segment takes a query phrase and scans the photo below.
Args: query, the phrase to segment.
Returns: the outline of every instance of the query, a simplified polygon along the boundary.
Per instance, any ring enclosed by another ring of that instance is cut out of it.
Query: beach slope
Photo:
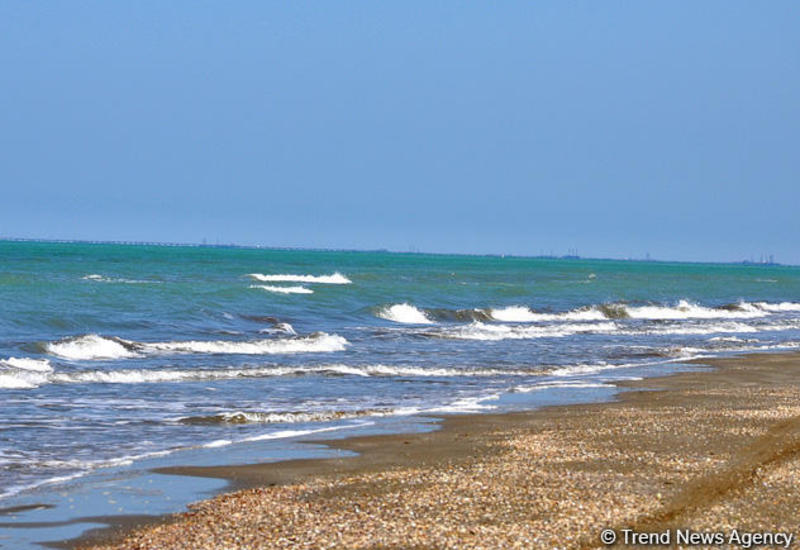
[[[715,367],[631,384],[615,403],[551,408],[527,413],[449,417],[440,431],[422,434],[370,437],[331,442],[332,446],[359,451],[359,457],[218,468],[171,468],[170,473],[228,478],[241,489],[194,505],[190,511],[132,531],[95,533],[78,542],[81,547],[147,549],[373,548],[602,548],[601,531],[610,527],[622,543],[625,529],[652,534],[680,528],[703,532],[794,532],[800,507],[800,490],[794,481],[800,476],[800,354],[772,354],[706,361]]]

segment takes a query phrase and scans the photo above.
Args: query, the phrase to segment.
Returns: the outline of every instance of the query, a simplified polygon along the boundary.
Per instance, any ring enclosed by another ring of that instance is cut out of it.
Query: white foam
[[[745,339],[735,336],[721,336],[719,337],[713,337],[708,340],[710,342],[721,342],[744,343],[756,343],[760,341],[757,339]]]
[[[378,311],[377,316],[394,322],[406,324],[432,324],[434,323],[424,312],[412,305],[407,303],[395,304],[391,306],[385,307]]]
[[[6,373],[0,373],[0,389],[32,389],[37,387],[47,379],[40,376],[36,377],[27,376],[23,374],[15,373],[10,374]]]
[[[301,412],[297,411],[283,412],[237,411],[228,412],[206,418],[207,420],[235,424],[254,423],[258,424],[283,423],[302,423],[325,422],[371,416],[379,417],[395,415],[395,411],[391,409],[367,409],[369,410]],[[201,417],[183,417],[176,420],[180,422],[206,420]]]
[[[317,333],[310,336],[299,338],[269,339],[250,341],[189,341],[161,342],[138,344],[148,351],[175,353],[232,354],[258,355],[271,354],[335,352],[344,350],[349,343],[346,339],[338,335],[323,333]]]
[[[763,302],[750,303],[742,301],[732,308],[711,308],[698,305],[687,300],[680,300],[674,305],[629,306],[622,304],[609,304],[607,307],[614,311],[618,311],[621,317],[644,320],[680,320],[703,319],[747,319],[763,317],[778,312],[800,311],[800,303],[785,302],[774,304]],[[489,309],[492,319],[502,322],[544,322],[597,321],[606,320],[609,316],[603,307],[592,306],[559,313],[544,313],[536,312],[525,306],[507,306],[509,307]]]
[[[222,439],[220,440],[216,440],[202,445],[203,448],[216,448],[220,447],[227,446],[233,443],[233,440]]]
[[[250,442],[277,439],[297,437],[318,433],[356,427],[366,426],[369,423],[365,423],[358,426],[335,426],[315,429],[301,430],[283,430],[246,438],[241,440],[241,442]]]
[[[179,341],[146,343],[129,341],[116,338],[108,338],[92,334],[48,344],[46,348],[49,353],[66,359],[81,360],[115,359],[137,357],[143,354],[186,353],[267,355],[272,354],[331,352],[344,350],[349,342],[341,336],[324,333],[317,333],[301,338],[267,339],[250,341]]]
[[[436,332],[427,333],[433,336],[454,339],[473,340],[496,341],[508,339],[526,339],[563,337],[583,333],[612,333],[618,331],[618,326],[614,322],[549,325],[545,326],[517,325],[487,324],[479,322],[475,322],[468,325],[444,329]]]
[[[753,318],[766,316],[766,312],[745,302],[738,304],[737,309],[717,309],[704,307],[681,299],[675,306],[650,306],[626,307],[627,314],[634,319],[657,320],[709,319],[730,318]]]
[[[490,314],[493,319],[503,322],[534,322],[557,321],[596,321],[605,320],[606,316],[599,310],[592,308],[585,308],[563,313],[537,313],[524,306],[511,306],[499,309],[491,309]]]
[[[602,361],[592,364],[582,364],[568,365],[556,368],[543,373],[548,375],[564,377],[597,373],[608,370],[634,368],[642,368],[675,363],[680,363],[692,360],[713,357],[713,355],[707,354],[697,354],[699,355],[684,356],[668,359],[664,359],[637,363],[611,364]],[[637,377],[624,377],[628,380],[637,380],[642,379]],[[620,380],[616,376],[615,379]]]
[[[21,358],[10,357],[6,359],[0,360],[0,365],[27,371],[42,372],[52,372],[53,368],[50,364],[49,360],[45,359]]]
[[[249,275],[253,279],[264,282],[296,282],[309,283],[332,284],[350,284],[353,282],[338,271],[330,275],[317,276],[313,275],[279,274],[267,274],[253,273]]]
[[[251,285],[250,288],[257,288],[265,290],[271,292],[275,293],[290,294],[312,294],[315,292],[308,288],[301,286],[292,286],[284,287],[269,285]]]
[[[40,360],[29,358],[19,358],[11,357],[6,359],[0,360],[0,389],[30,389],[35,388],[48,381],[47,375],[54,370],[47,359]]]
[[[515,392],[524,393],[529,393],[534,391],[538,391],[552,389],[562,389],[573,388],[578,389],[601,388],[605,388],[614,387],[614,385],[606,383],[585,382],[561,381],[559,382],[546,382],[534,385],[526,386],[516,386],[514,389]]]
[[[525,370],[502,369],[432,368],[409,366],[372,365],[354,366],[339,364],[289,367],[283,366],[219,369],[125,369],[43,372],[18,371],[0,374],[0,388],[17,389],[31,389],[47,383],[66,384],[121,384],[170,383],[204,381],[244,378],[264,378],[286,376],[313,375],[331,375],[373,377],[481,377],[504,376],[528,376],[536,373]]]
[[[787,302],[775,303],[760,302],[756,302],[754,305],[759,308],[771,312],[777,312],[800,311],[800,303]]]
[[[490,410],[498,408],[494,405],[483,404],[484,401],[497,400],[501,396],[498,394],[492,394],[490,395],[471,397],[466,397],[460,398],[446,405],[425,409],[421,409],[418,413],[466,413]]]
[[[130,342],[119,339],[113,339],[100,336],[95,333],[47,344],[46,349],[51,354],[68,360],[84,360],[115,359],[138,356],[129,347]]]
[[[701,335],[723,333],[753,333],[770,329],[766,326],[756,327],[738,322],[723,322],[704,325],[678,325],[668,326],[648,327],[637,330],[626,331],[622,334],[648,334],[671,335]]]

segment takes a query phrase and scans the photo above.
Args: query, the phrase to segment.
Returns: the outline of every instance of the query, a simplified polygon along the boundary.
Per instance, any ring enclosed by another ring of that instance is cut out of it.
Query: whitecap
[[[732,308],[709,308],[681,299],[675,306],[666,306],[652,305],[626,308],[628,316],[634,319],[653,320],[713,319],[726,318],[751,318],[762,317],[767,314],[759,308],[745,302],[741,302]]]
[[[756,302],[754,305],[759,308],[771,312],[783,312],[800,311],[800,303],[787,302],[775,303],[760,302]]]
[[[503,322],[534,322],[557,321],[593,321],[604,320],[608,317],[601,311],[594,308],[584,308],[562,313],[541,313],[535,312],[524,306],[510,306],[503,308],[495,308],[490,310],[491,317],[495,320]]]
[[[536,372],[528,370],[493,368],[476,369],[470,368],[433,368],[417,366],[365,365],[356,366],[341,364],[324,365],[251,367],[220,369],[124,369],[64,371],[45,373],[18,371],[12,374],[0,373],[0,388],[19,389],[30,389],[46,383],[67,384],[128,384],[193,382],[247,378],[265,378],[287,376],[349,376],[372,377],[471,377],[524,376],[535,375]]]
[[[48,359],[19,358],[13,357],[8,357],[10,358],[0,360],[0,365],[27,371],[42,372],[51,372],[53,369]]]
[[[137,353],[132,351],[133,343],[120,339],[103,337],[96,334],[88,334],[83,336],[71,338],[47,344],[46,349],[48,353],[68,360],[85,360],[114,359],[136,357]]]
[[[290,286],[286,287],[270,285],[250,285],[250,288],[256,288],[265,290],[271,292],[275,293],[292,294],[312,294],[315,292],[308,288],[301,286]]]
[[[592,334],[612,333],[618,331],[618,326],[612,322],[550,325],[544,326],[518,325],[488,324],[477,322],[465,326],[454,327],[426,333],[427,335],[451,339],[495,341],[510,339],[556,338],[585,333]]]
[[[408,324],[433,324],[434,322],[423,311],[412,305],[407,303],[396,304],[382,308],[377,312],[377,316],[384,319],[399,323]]]
[[[352,284],[351,280],[339,272],[336,272],[330,275],[317,276],[313,275],[279,274],[268,274],[252,273],[248,276],[256,280],[264,282],[297,282],[308,283],[331,284]]]
[[[176,341],[143,343],[91,334],[47,344],[46,348],[49,353],[69,360],[93,360],[138,357],[144,354],[185,353],[258,355],[265,354],[278,354],[316,352],[331,352],[344,350],[349,343],[344,337],[321,332],[299,338],[267,339],[248,341],[219,340],[215,341]]]
[[[321,332],[308,336],[299,338],[267,339],[251,341],[178,341],[145,343],[137,344],[147,351],[174,353],[232,354],[239,354],[252,355],[343,351],[349,343],[346,339],[338,335]]]

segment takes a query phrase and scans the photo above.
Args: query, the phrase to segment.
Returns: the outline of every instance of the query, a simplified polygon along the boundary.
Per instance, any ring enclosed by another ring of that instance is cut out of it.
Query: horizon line
[[[617,261],[645,263],[672,263],[695,264],[735,265],[774,267],[799,267],[794,264],[785,264],[773,261],[768,262],[751,260],[727,261],[705,261],[658,259],[652,257],[642,258],[626,257],[622,258],[583,256],[577,255],[577,249],[572,249],[569,253],[561,255],[551,254],[541,254],[537,255],[504,253],[435,252],[425,252],[417,250],[393,250],[385,248],[371,249],[324,247],[281,246],[252,244],[222,243],[213,244],[192,242],[115,240],[40,238],[18,237],[0,237],[0,242],[28,242],[50,244],[79,244],[102,245],[204,248],[229,248],[263,250],[299,251],[320,252],[346,252],[404,254],[452,256],[516,258],[529,259]],[[766,255],[767,258],[775,255]]]

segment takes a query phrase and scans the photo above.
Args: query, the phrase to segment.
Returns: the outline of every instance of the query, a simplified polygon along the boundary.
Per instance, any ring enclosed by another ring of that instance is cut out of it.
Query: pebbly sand
[[[90,533],[78,541],[79,548],[156,549],[364,548],[604,548],[599,535],[604,528],[613,528],[621,541],[623,529],[657,533],[680,528],[703,532],[781,532],[800,533],[800,355],[778,354],[703,361],[718,368],[635,382],[613,403],[550,408],[527,413],[448,417],[440,431],[423,434],[367,437],[330,442],[332,446],[359,451],[359,457],[225,467],[168,469],[169,473],[228,478],[240,490],[192,505],[191,510],[136,529],[126,526]]]

